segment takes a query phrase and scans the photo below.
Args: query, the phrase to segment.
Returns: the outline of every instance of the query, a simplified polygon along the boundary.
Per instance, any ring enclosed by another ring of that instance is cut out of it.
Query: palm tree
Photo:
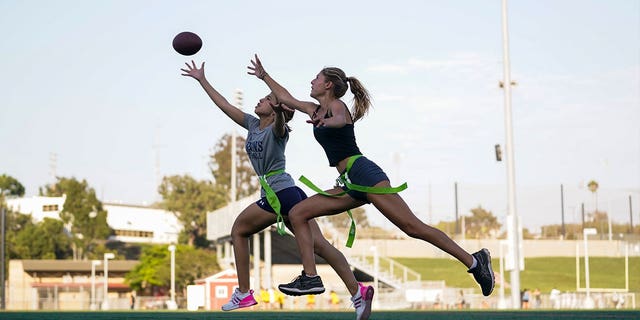
[[[595,180],[591,180],[588,184],[588,188],[593,194],[594,195],[595,211],[596,213],[598,210],[597,191],[599,185]]]

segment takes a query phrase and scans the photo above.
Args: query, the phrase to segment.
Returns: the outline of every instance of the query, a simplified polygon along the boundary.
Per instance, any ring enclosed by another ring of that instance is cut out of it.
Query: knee
[[[402,230],[410,237],[413,238],[421,239],[425,237],[425,232],[430,227],[426,225],[421,223],[407,223],[403,226]]]
[[[421,238],[421,235],[420,230],[417,226],[413,225],[406,225],[403,229],[404,231],[409,237],[414,238]]]
[[[304,215],[304,211],[296,207],[295,207],[289,211],[289,221],[294,225],[302,223],[305,223],[309,219]]]
[[[234,224],[232,227],[230,234],[233,243],[233,239],[237,239],[249,237],[246,231],[242,228],[237,225]]]

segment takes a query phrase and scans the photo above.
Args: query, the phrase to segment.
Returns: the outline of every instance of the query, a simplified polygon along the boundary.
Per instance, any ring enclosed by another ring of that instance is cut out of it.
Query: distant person
[[[330,293],[329,300],[331,308],[335,310],[336,309],[338,309],[341,301],[340,302],[340,298],[337,293],[333,290],[331,290]]]
[[[285,299],[285,295],[281,292],[278,290],[276,290],[275,295],[276,302],[278,305],[280,310],[282,310],[284,306]]]
[[[539,289],[540,288],[535,288],[533,292],[532,293],[532,298],[534,302],[534,308],[540,308],[541,306],[541,293]]]
[[[230,301],[222,306],[223,312],[252,306],[257,304],[249,283],[249,236],[261,231],[275,223],[279,232],[285,233],[282,223],[293,231],[288,219],[288,214],[292,207],[308,196],[295,184],[291,176],[285,172],[285,150],[291,129],[286,124],[292,119],[294,112],[285,110],[272,92],[259,100],[253,111],[256,117],[232,105],[210,84],[205,75],[203,61],[199,69],[192,60],[191,64],[186,63],[182,75],[195,78],[217,107],[233,121],[248,130],[245,148],[253,168],[261,181],[261,198],[244,209],[235,220],[231,232],[239,287],[234,290]],[[344,255],[325,239],[315,221],[310,221],[306,231],[313,239],[313,247],[316,254],[328,262],[339,276],[355,299],[361,295],[362,288],[356,279]],[[354,305],[358,320],[368,320],[369,313],[364,304]]]
[[[486,249],[470,254],[440,230],[424,223],[416,216],[398,193],[407,186],[393,188],[386,174],[377,164],[362,155],[356,143],[354,123],[367,113],[371,104],[369,93],[357,78],[347,76],[343,70],[333,67],[324,68],[312,79],[310,96],[316,101],[302,101],[295,98],[267,73],[257,55],[248,67],[249,73],[264,81],[279,101],[287,107],[306,113],[310,118],[307,122],[313,124],[313,132],[316,139],[324,150],[331,167],[335,167],[339,175],[337,181],[340,185],[310,197],[293,208],[289,216],[292,226],[297,233],[296,240],[302,261],[303,271],[293,282],[279,285],[279,289],[286,294],[316,294],[324,292],[324,287],[316,269],[310,222],[317,217],[337,214],[371,203],[391,222],[411,237],[423,240],[450,254],[466,266],[480,286],[484,296],[490,295],[494,288],[495,278],[491,265],[490,252]],[[354,96],[354,105],[351,111],[341,99],[349,88]],[[370,305],[373,295],[373,287],[368,287],[365,292],[365,302]]]
[[[307,295],[306,298],[307,302],[306,305],[307,309],[311,309],[309,310],[315,309],[315,301],[316,303],[315,296],[313,295]]]
[[[458,300],[458,309],[464,309],[466,304],[465,298],[463,290],[461,290],[459,291]]]
[[[530,297],[530,293],[529,289],[525,288],[522,292],[522,309],[529,309],[530,305],[529,304]]]
[[[262,304],[262,309],[270,309],[270,297],[269,293],[265,288],[261,288],[260,293],[260,297]]]
[[[550,294],[549,298],[551,302],[553,310],[554,309],[560,309],[560,293],[561,293],[558,289],[554,287],[550,292]]]
[[[132,292],[129,294],[130,298],[130,310],[134,310],[135,306],[136,297],[135,296],[134,292]]]

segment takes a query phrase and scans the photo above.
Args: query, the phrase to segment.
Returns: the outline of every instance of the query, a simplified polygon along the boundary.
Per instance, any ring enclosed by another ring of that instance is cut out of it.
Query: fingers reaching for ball
[[[248,74],[253,75],[262,80],[263,80],[267,73],[262,65],[261,61],[260,60],[257,55],[258,54],[255,54],[255,58],[251,60],[252,67],[251,65],[247,67],[250,71],[247,72]]]
[[[198,80],[202,80],[204,77],[204,68],[205,62],[202,62],[202,63],[199,69],[193,60],[192,60],[190,65],[187,61],[185,64],[188,67],[186,68],[179,69],[184,72],[181,74],[184,76],[189,76],[194,78]]]

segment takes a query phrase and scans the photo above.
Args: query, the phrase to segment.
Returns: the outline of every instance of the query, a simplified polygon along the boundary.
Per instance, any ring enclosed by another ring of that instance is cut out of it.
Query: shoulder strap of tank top
[[[346,110],[349,115],[352,122],[350,123],[353,124],[354,124],[353,118],[349,109],[345,102],[344,102],[341,100],[340,100],[344,106]]]

